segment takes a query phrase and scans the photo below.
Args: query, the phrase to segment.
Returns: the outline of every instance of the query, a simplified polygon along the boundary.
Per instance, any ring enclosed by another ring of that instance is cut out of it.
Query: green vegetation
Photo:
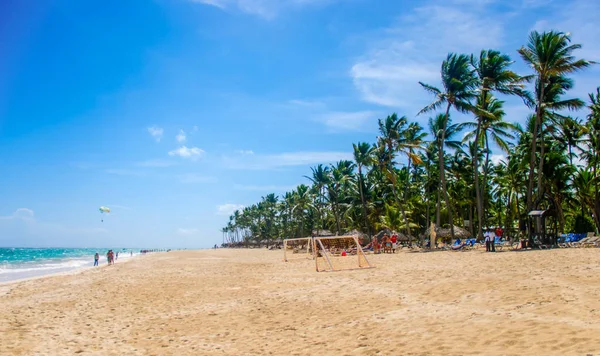
[[[361,142],[353,144],[354,161],[341,161],[330,166],[316,165],[308,178],[312,186],[301,185],[280,197],[270,194],[257,203],[233,214],[223,231],[226,242],[271,242],[278,239],[310,236],[314,230],[328,230],[338,235],[355,229],[371,235],[379,229],[388,228],[403,232],[412,239],[423,233],[433,221],[438,226],[449,227],[454,235],[454,226],[464,226],[467,219],[472,236],[482,237],[482,230],[488,226],[503,226],[514,237],[531,209],[550,209],[556,210],[559,232],[585,232],[600,229],[600,87],[586,100],[567,97],[574,84],[569,75],[590,66],[593,62],[575,57],[580,45],[571,43],[569,34],[553,31],[541,33],[535,31],[530,34],[528,43],[517,51],[532,71],[522,76],[511,70],[512,61],[509,56],[494,50],[484,50],[478,55],[450,53],[441,65],[441,89],[421,82],[422,88],[432,95],[432,103],[420,111],[418,115],[430,115],[428,122],[429,136],[421,125],[395,113],[379,120],[379,134],[374,144]],[[520,97],[531,113],[527,118],[525,127],[509,122],[499,95]],[[491,159],[491,141],[507,155],[498,163]],[[457,124],[452,123],[453,111],[469,115],[472,120]],[[584,120],[568,115],[576,112],[584,113]]]

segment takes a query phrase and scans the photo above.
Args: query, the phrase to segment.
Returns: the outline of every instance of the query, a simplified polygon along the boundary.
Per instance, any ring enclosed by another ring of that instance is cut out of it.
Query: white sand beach
[[[89,270],[73,275],[62,275],[2,285],[0,291],[0,355],[211,355],[317,355],[581,355],[600,354],[600,250],[581,248],[487,254],[482,251],[413,253],[404,252],[393,255],[369,255],[375,269],[322,273],[315,272],[313,261],[282,262],[282,252],[262,250],[215,250],[171,252],[144,256],[123,264]]]

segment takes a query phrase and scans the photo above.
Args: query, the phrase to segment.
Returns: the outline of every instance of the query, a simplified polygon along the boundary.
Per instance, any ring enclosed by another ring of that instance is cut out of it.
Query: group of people
[[[364,249],[372,249],[373,253],[377,254],[381,253],[381,249],[383,248],[383,253],[395,253],[397,248],[397,244],[398,238],[397,234],[392,234],[390,237],[387,233],[383,233],[385,234],[381,237],[381,242],[375,235],[372,240]]]
[[[492,229],[487,229],[485,233],[484,233],[486,249],[486,252],[496,252],[495,245],[496,239],[501,239],[503,234],[503,230],[502,228],[498,226],[492,233]]]
[[[118,250],[116,253],[111,250],[109,250],[106,255],[107,257],[107,261],[108,265],[114,264],[116,259],[118,259],[119,254]],[[94,266],[98,266],[99,264],[99,257],[100,259],[99,253],[96,252],[94,256]],[[132,251],[131,254],[132,256]]]

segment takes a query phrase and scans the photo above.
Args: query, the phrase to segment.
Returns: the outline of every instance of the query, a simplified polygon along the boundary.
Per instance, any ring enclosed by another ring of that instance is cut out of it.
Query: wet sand
[[[600,354],[600,249],[583,248],[517,252],[509,251],[489,254],[482,251],[411,253],[406,251],[393,255],[368,255],[374,269],[326,273],[315,273],[313,260],[282,262],[283,252],[262,250],[215,250],[171,252],[139,257],[123,264],[84,271],[78,274],[57,276],[0,285],[0,355],[206,355],[317,355],[575,355]]]

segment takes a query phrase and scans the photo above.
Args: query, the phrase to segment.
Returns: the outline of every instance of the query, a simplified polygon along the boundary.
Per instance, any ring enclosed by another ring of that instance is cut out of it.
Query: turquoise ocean
[[[0,248],[0,283],[5,282],[51,274],[59,273],[89,267],[93,267],[94,256],[97,251],[100,255],[100,264],[107,264],[106,255],[108,248]],[[113,248],[112,250],[119,253],[116,263],[135,256],[139,253],[139,249],[123,249]]]

